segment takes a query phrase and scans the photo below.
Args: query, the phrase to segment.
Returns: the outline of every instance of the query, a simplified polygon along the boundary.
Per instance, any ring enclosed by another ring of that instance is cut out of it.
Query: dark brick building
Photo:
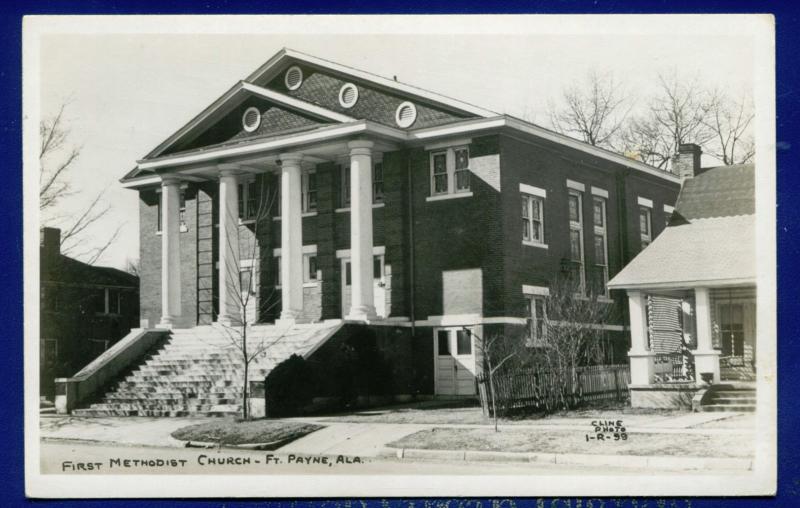
[[[434,381],[428,388],[442,394],[472,394],[476,354],[465,326],[477,336],[502,327],[534,334],[552,279],[567,272],[581,279],[584,293],[599,294],[615,306],[604,284],[664,229],[681,186],[679,177],[508,116],[285,48],[137,163],[121,182],[140,194],[141,315],[153,325],[188,327],[234,320],[241,293],[250,293],[248,319],[281,325],[339,319],[407,329],[415,344],[417,361],[425,363]],[[603,325],[625,343],[623,310],[617,323]]]
[[[139,324],[139,284],[136,276],[113,268],[89,265],[64,255],[60,251],[60,230],[55,228],[42,228],[40,241],[40,283],[41,288],[40,311],[40,394],[51,400],[54,394],[54,379],[73,375],[116,342]]]

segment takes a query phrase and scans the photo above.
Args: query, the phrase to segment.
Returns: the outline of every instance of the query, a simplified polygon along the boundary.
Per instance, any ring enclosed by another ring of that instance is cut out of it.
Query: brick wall
[[[639,237],[637,195],[653,200],[653,230],[656,235],[664,229],[663,204],[674,204],[680,186],[649,175],[644,175],[616,164],[598,159],[565,147],[543,141],[522,140],[504,135],[501,139],[502,184],[504,189],[503,200],[506,271],[506,291],[504,296],[508,316],[524,316],[523,284],[547,286],[560,271],[561,260],[569,257],[569,232],[567,179],[582,183],[585,187],[583,206],[584,257],[588,268],[594,264],[592,186],[608,191],[606,225],[609,278],[613,277],[639,250]],[[522,245],[522,227],[520,182],[545,189],[548,197],[544,200],[544,235],[547,249]],[[617,309],[616,317],[621,318],[622,309]],[[620,184],[625,187],[620,195]]]
[[[159,322],[161,315],[161,236],[156,233],[158,220],[158,196],[154,189],[140,190],[139,197],[140,275],[140,318],[148,320],[150,326],[154,326]]]

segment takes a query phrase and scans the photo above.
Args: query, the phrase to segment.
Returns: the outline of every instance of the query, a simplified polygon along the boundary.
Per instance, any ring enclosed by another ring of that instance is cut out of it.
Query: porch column
[[[694,351],[696,378],[698,382],[702,380],[702,373],[711,373],[713,376],[713,383],[720,383],[720,374],[719,361],[720,351],[713,349],[710,293],[708,288],[695,288],[695,312],[697,343],[697,349]]]
[[[236,172],[236,165],[219,165],[219,251],[218,260],[219,282],[219,307],[218,322],[229,325],[239,323],[241,318],[241,310],[238,305],[239,301],[236,297],[239,282],[238,207],[238,178]]]
[[[632,385],[648,385],[652,383],[654,372],[653,352],[649,349],[648,338],[647,313],[647,304],[646,295],[640,291],[628,291],[629,314],[631,338],[631,348],[628,354],[630,360]]]
[[[175,325],[181,316],[180,249],[180,182],[177,178],[165,176],[162,181],[161,206],[162,276],[162,314],[158,327],[169,328]]]
[[[351,191],[350,196],[351,238],[350,246],[351,254],[352,280],[351,309],[346,319],[365,321],[377,319],[373,295],[373,236],[372,213],[372,152],[373,142],[366,140],[357,140],[347,143],[350,150]]]
[[[281,266],[282,296],[282,307],[280,319],[284,324],[292,324],[300,317],[303,307],[303,262],[302,247],[301,168],[302,154],[296,153],[280,154],[281,168]]]

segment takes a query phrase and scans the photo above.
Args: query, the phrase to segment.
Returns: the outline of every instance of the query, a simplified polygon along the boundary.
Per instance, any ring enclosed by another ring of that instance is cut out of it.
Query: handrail
[[[150,350],[156,343],[167,335],[170,331],[163,329],[140,329],[131,329],[129,334],[120,340],[78,372],[75,376],[68,378],[57,378],[55,382],[56,387],[55,406],[57,414],[68,414],[81,403],[94,395],[127,368]]]

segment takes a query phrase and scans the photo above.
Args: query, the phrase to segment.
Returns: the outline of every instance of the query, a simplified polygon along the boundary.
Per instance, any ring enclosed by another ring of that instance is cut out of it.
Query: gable
[[[269,89],[360,120],[368,120],[388,126],[398,128],[395,117],[398,106],[407,101],[415,105],[417,112],[417,119],[409,128],[414,129],[437,126],[477,116],[430,103],[413,96],[397,93],[348,76],[338,76],[331,72],[305,65],[286,64],[268,82],[262,85]],[[339,95],[342,86],[348,83],[354,83],[358,89],[358,99],[353,107],[345,108],[340,104]],[[301,69],[303,76],[300,86],[294,90],[290,90],[285,83],[286,70],[296,66]]]
[[[165,150],[159,155],[168,155],[223,144],[242,141],[247,139],[287,133],[313,128],[330,123],[275,104],[265,99],[250,95],[218,120],[193,136],[187,137]],[[256,107],[261,114],[261,120],[257,129],[252,132],[245,131],[242,120],[245,111],[252,107]]]

